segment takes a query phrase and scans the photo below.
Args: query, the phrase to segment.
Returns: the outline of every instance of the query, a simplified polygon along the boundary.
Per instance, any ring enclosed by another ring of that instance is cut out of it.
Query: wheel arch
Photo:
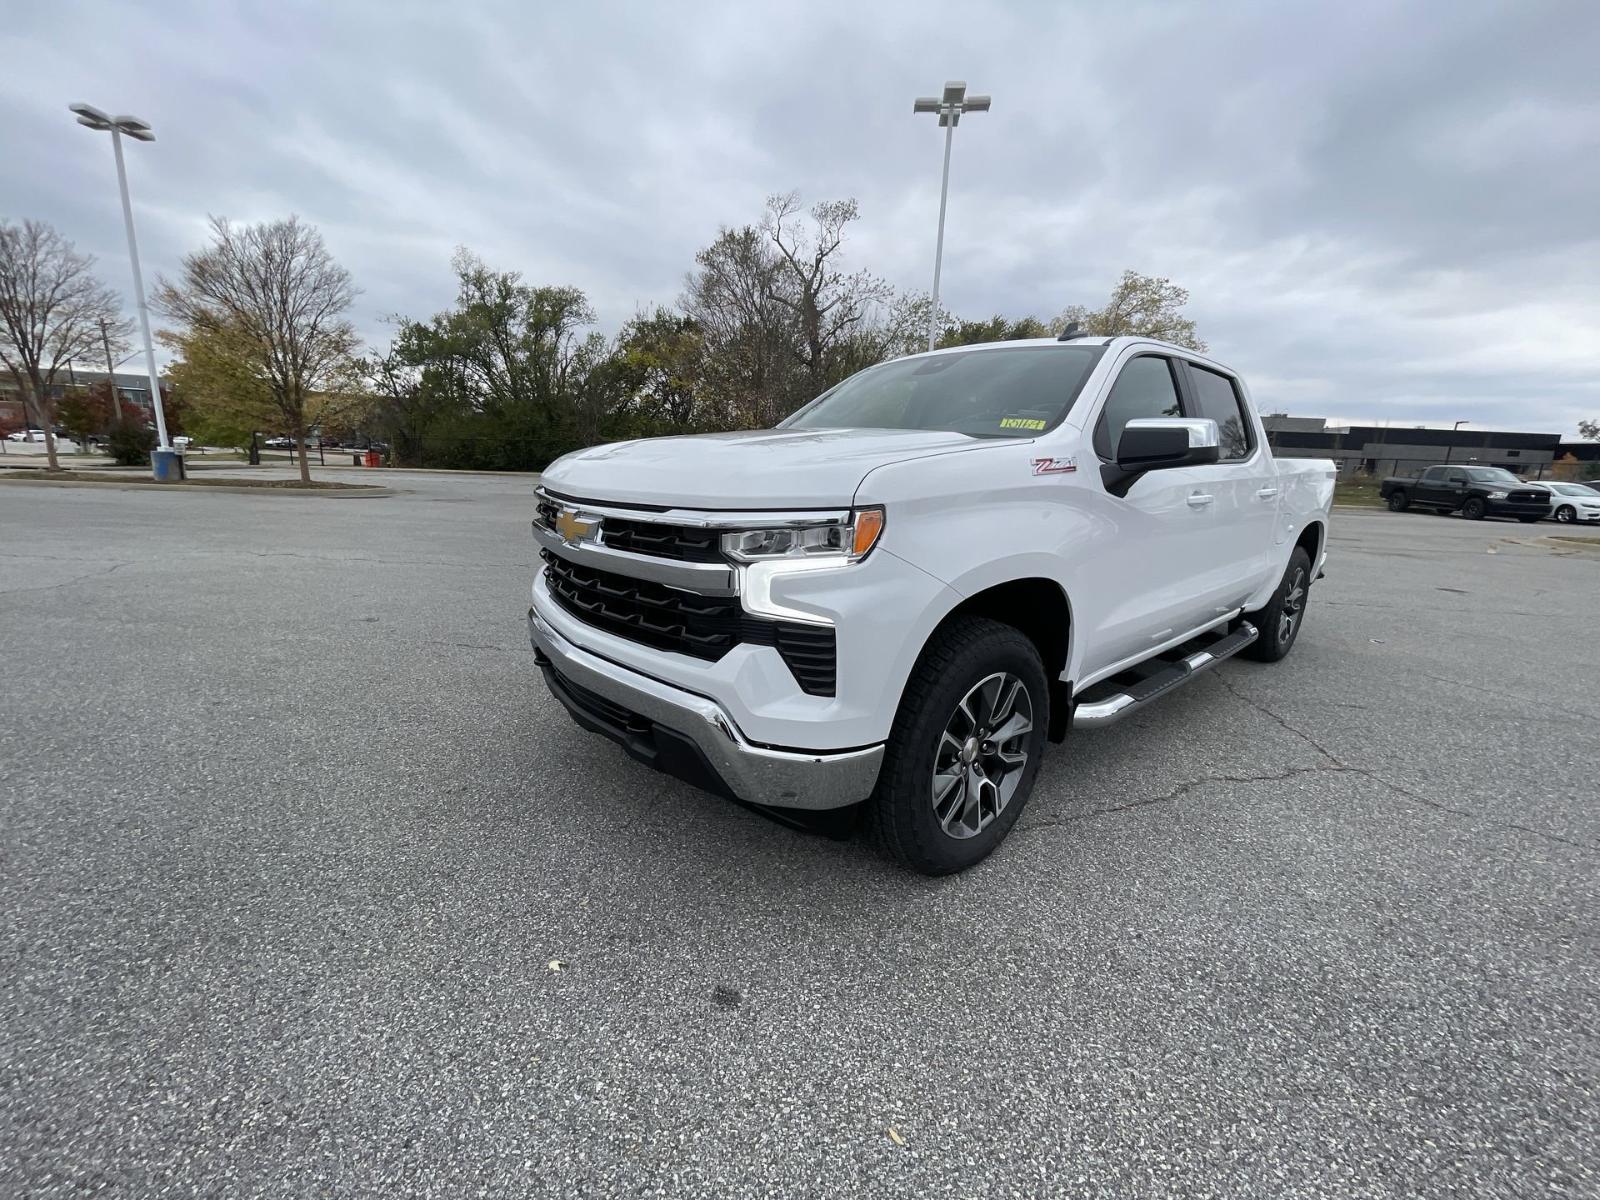
[[[1319,520],[1306,522],[1296,539],[1295,546],[1306,550],[1311,562],[1313,573],[1317,570],[1322,552],[1326,542],[1327,532],[1325,523]]]
[[[1071,684],[1062,679],[1071,658],[1073,625],[1071,601],[1065,589],[1057,580],[1033,574],[996,582],[962,597],[939,619],[925,641],[922,650],[952,621],[965,617],[984,617],[1014,627],[1030,639],[1040,651],[1050,688],[1050,740],[1063,741],[1070,716]]]

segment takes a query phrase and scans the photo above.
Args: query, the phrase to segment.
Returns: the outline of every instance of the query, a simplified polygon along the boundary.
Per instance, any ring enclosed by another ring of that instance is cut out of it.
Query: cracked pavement
[[[1016,832],[991,860],[957,879],[927,880],[896,872],[858,843],[799,833],[650,773],[569,722],[535,676],[522,621],[532,553],[528,478],[398,474],[399,495],[352,504],[312,497],[19,486],[0,491],[0,913],[0,1195],[352,1195],[1487,1196],[1600,1195],[1599,656],[1593,634],[1600,554],[1558,552],[1539,529],[1408,514],[1337,512],[1329,577],[1315,585],[1302,641],[1284,664],[1229,663],[1123,723],[1053,748]]]

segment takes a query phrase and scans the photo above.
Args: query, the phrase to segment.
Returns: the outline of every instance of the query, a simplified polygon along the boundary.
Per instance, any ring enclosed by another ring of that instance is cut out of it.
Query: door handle
[[[1255,493],[1258,498],[1265,499],[1269,499],[1275,497],[1278,493],[1278,489],[1274,487],[1260,489]]]
[[[1211,494],[1193,493],[1187,498],[1187,502],[1190,507],[1197,508],[1203,507],[1212,503],[1214,498]]]

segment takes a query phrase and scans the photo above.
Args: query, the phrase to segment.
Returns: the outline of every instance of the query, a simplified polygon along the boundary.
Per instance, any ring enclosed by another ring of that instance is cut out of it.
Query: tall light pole
[[[966,84],[962,81],[950,81],[945,84],[943,95],[937,98],[919,98],[914,103],[914,113],[936,113],[939,118],[939,125],[946,129],[932,294],[932,305],[929,316],[928,349],[933,350],[937,332],[942,254],[953,131],[964,112],[988,112],[992,98],[987,95],[966,96]]]
[[[1452,433],[1458,430],[1463,425],[1469,423],[1469,420],[1459,420],[1453,423]],[[1445,460],[1447,462],[1451,461],[1453,450],[1453,443],[1447,443],[1447,450]]]
[[[110,131],[112,138],[135,293],[151,390],[152,407],[156,420],[159,450],[171,450],[161,399],[159,375],[153,348],[148,309],[143,285],[121,141],[123,134],[141,142],[153,142],[154,136],[148,124],[132,116],[111,117],[89,105],[80,103],[68,106],[80,124],[97,131]],[[114,377],[110,382],[115,404],[116,387]]]

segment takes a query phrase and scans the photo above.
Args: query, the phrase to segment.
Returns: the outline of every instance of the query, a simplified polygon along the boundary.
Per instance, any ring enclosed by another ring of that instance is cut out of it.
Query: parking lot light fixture
[[[133,279],[136,304],[140,320],[146,364],[151,390],[151,403],[156,422],[159,450],[171,451],[161,396],[159,375],[153,348],[148,308],[142,278],[121,140],[124,135],[140,142],[152,142],[154,135],[148,123],[129,115],[110,116],[88,104],[79,103],[68,106],[80,124],[92,130],[111,134]]]
[[[965,112],[989,112],[992,97],[986,95],[967,95],[965,81],[946,82],[942,96],[917,98],[914,102],[914,113],[929,113],[938,115],[940,126],[946,129],[931,305],[928,328],[928,349],[932,351],[936,339],[939,310],[940,280],[953,130]]]

